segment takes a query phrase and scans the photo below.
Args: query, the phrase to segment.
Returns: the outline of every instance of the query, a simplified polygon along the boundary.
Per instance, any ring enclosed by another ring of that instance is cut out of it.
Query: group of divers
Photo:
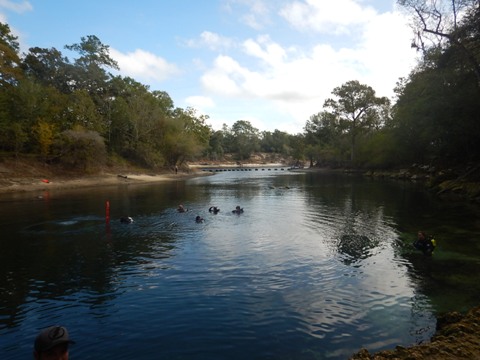
[[[211,213],[216,214],[219,212],[220,212],[220,208],[219,208],[216,206],[211,206],[208,211]],[[237,205],[235,209],[231,211],[235,214],[240,214],[244,211],[241,207]],[[182,213],[189,211],[181,204],[180,204],[177,209],[177,212]],[[195,220],[197,223],[201,223],[205,220],[199,215],[197,215],[195,219]]]
[[[412,244],[415,249],[419,250],[426,256],[431,256],[435,250],[437,244],[433,236],[428,234],[424,231],[419,231],[417,235],[417,239]],[[124,224],[129,224],[133,223],[133,218],[129,216],[122,216],[119,221]],[[238,204],[233,211],[232,209],[232,213],[239,215],[243,213],[243,209]],[[221,211],[217,206],[211,206],[208,210],[210,213],[217,214]],[[182,213],[189,211],[181,203],[177,208],[177,212]],[[204,220],[199,214],[195,218],[195,222],[202,223]]]
[[[134,222],[133,218],[129,216],[123,216],[120,218],[120,222],[125,224],[129,224]],[[216,214],[220,212],[220,208],[216,206],[211,206],[208,211],[211,213]],[[231,213],[237,214],[241,214],[245,211],[241,207],[237,205],[235,209],[231,211],[233,212]],[[184,204],[180,204],[177,208],[177,212],[182,213],[189,211],[182,205]],[[198,214],[195,219],[196,223],[201,223],[205,220],[199,215]]]

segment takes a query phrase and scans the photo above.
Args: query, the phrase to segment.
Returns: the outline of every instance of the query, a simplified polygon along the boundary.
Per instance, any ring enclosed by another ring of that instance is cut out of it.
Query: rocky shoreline
[[[431,360],[480,359],[480,307],[476,307],[464,315],[456,312],[449,313],[437,319],[437,329],[435,334],[429,342],[410,347],[397,346],[394,350],[381,351],[370,355],[367,349],[362,349],[348,360],[392,360],[394,359],[403,360],[427,359]]]
[[[417,181],[421,181],[425,182],[427,188],[434,192],[439,196],[447,196],[451,198],[456,198],[460,200],[465,200],[480,203],[480,165],[473,165],[469,166],[465,169],[438,169],[432,166],[428,166],[412,165],[412,167],[405,169],[401,169],[393,171],[382,171],[370,170],[363,173],[366,176],[377,178],[387,178],[400,180]]]

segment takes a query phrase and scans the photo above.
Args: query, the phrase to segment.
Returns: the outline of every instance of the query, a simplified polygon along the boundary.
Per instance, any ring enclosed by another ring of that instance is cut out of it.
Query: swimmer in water
[[[232,213],[240,214],[244,212],[243,208],[239,207],[241,206],[236,206],[235,210],[232,210]]]

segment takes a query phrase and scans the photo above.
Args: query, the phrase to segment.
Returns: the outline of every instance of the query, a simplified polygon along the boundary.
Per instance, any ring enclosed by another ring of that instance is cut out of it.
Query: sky
[[[22,53],[26,53],[30,47],[55,48],[70,57],[64,46],[80,43],[83,36],[94,35],[105,45],[109,46],[110,56],[119,63],[120,72],[108,70],[116,75],[128,76],[154,90],[165,91],[171,96],[175,107],[197,109],[197,115],[208,115],[207,124],[219,131],[225,123],[230,128],[237,120],[246,120],[261,131],[283,131],[292,134],[302,133],[307,119],[323,110],[324,101],[332,95],[333,89],[353,79],[372,87],[378,95],[394,99],[394,89],[398,80],[409,75],[416,63],[418,54],[411,47],[412,33],[408,20],[397,7],[394,0],[97,0],[0,0],[0,21],[9,25],[13,34],[18,37]]]

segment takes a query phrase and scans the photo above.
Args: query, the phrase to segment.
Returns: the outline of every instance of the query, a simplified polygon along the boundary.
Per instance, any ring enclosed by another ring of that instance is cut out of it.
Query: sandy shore
[[[73,189],[104,186],[112,186],[122,184],[128,184],[130,185],[182,180],[194,177],[210,175],[211,173],[196,170],[189,172],[180,172],[176,174],[172,173],[154,174],[100,174],[89,176],[84,176],[76,178],[66,178],[53,176],[49,178],[29,177],[0,179],[0,194],[19,192],[44,191],[56,189]]]
[[[234,161],[185,163],[177,174],[167,169],[162,171],[149,173],[145,170],[118,164],[104,169],[99,173],[93,175],[83,174],[74,175],[62,172],[58,168],[27,158],[6,158],[0,160],[0,194],[59,189],[76,189],[88,187],[111,186],[122,184],[142,184],[169,181],[183,180],[194,177],[213,175],[212,169],[219,168],[230,169],[237,168],[241,169],[252,168],[276,168],[280,167],[289,168],[286,164],[280,163],[255,161],[246,163],[239,163]]]

